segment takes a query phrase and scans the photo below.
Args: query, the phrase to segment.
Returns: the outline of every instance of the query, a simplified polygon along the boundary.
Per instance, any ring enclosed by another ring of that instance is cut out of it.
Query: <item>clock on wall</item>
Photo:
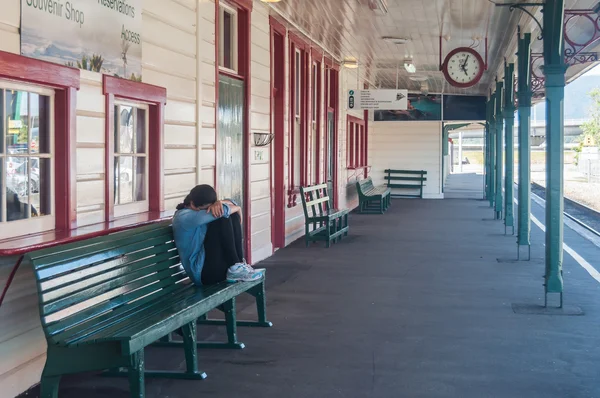
[[[465,88],[470,87],[478,83],[482,76],[485,69],[484,61],[477,51],[472,48],[466,47],[459,47],[450,52],[446,57],[441,68],[447,81],[453,86],[461,88]]]

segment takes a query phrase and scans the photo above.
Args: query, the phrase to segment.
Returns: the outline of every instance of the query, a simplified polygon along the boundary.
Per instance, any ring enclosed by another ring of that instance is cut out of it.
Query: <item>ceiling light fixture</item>
[[[354,69],[358,68],[358,61],[354,60],[344,60],[343,62],[343,66],[350,69]]]
[[[428,77],[426,76],[421,76],[415,75],[417,76],[410,76],[409,79],[413,81],[423,82],[428,80]]]
[[[413,60],[405,60],[404,63],[404,67],[408,73],[414,73],[416,72],[416,68],[412,61]]]
[[[406,44],[411,39],[400,37],[389,36],[385,36],[381,38],[387,42],[398,45]]]

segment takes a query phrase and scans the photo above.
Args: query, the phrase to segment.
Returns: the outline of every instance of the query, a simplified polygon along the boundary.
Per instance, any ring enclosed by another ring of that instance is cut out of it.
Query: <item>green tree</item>
[[[600,88],[594,88],[587,94],[592,98],[593,104],[590,110],[590,119],[582,124],[581,127],[584,133],[584,136],[592,137],[596,146],[600,146]]]

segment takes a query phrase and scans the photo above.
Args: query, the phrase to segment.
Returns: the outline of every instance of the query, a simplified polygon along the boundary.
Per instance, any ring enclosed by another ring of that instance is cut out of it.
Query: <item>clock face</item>
[[[477,83],[480,79],[482,75],[484,67],[481,57],[474,50],[466,49],[457,49],[448,55],[447,59],[446,59],[444,72],[449,83],[455,86],[462,87],[468,87]]]

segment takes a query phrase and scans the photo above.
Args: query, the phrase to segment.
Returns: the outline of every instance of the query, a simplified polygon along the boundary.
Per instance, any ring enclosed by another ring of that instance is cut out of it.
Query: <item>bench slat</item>
[[[388,173],[392,173],[411,174],[427,174],[427,171],[423,170],[399,170],[391,169],[387,169],[383,172]]]
[[[54,278],[44,280],[39,283],[40,287],[40,291],[44,292],[44,297],[46,292],[50,292],[72,284],[78,282],[88,281],[95,278],[121,271],[126,272],[127,265],[136,262],[136,267],[141,261],[145,262],[152,261],[151,256],[155,255],[165,260],[173,255],[168,253],[175,250],[175,243],[171,242],[161,246],[147,248],[94,266],[72,271]],[[158,257],[155,261],[161,261]]]
[[[322,203],[329,202],[329,197],[325,196],[327,197],[323,197],[306,202],[306,206],[311,207]]]
[[[95,306],[48,324],[46,329],[49,336],[55,336],[61,334],[53,340],[61,341],[70,336],[88,329],[94,325],[96,320],[100,322],[104,319],[110,318],[114,314],[116,317],[120,311],[125,311],[131,306],[136,307],[161,296],[166,295],[172,291],[181,288],[181,283],[189,279],[184,273],[173,270],[172,276],[164,279],[155,284],[143,287],[133,292],[127,293],[108,301],[104,301]],[[135,303],[128,304],[135,300]]]
[[[80,278],[76,281],[64,284],[60,287],[46,291],[40,295],[40,302],[47,303],[60,299],[76,293],[82,292],[94,286],[98,286],[102,283],[113,282],[130,275],[147,273],[158,264],[167,261],[171,266],[179,264],[179,258],[176,251],[170,251],[147,257],[134,263],[127,264],[118,268],[112,268],[88,278]]]
[[[410,188],[421,189],[422,187],[421,185],[411,184],[388,184],[388,187],[393,188]]]
[[[115,238],[105,246],[100,245],[86,246],[81,248],[81,250],[73,250],[67,253],[61,253],[40,259],[31,260],[35,270],[42,279],[55,276],[63,272],[71,271],[76,268],[83,267],[104,261],[107,261],[122,254],[136,251],[152,245],[163,244],[173,240],[172,232],[160,230],[161,234],[142,234],[138,237],[125,239]],[[69,253],[73,253],[73,257],[69,257]]]
[[[408,181],[427,181],[427,177],[411,177],[393,176],[385,176],[384,178],[389,181],[401,180]]]
[[[48,316],[72,306],[85,305],[88,301],[102,298],[106,300],[129,291],[148,285],[152,284],[164,278],[171,276],[170,267],[179,263],[178,258],[161,262],[136,272],[93,286],[91,286],[81,291],[57,300],[41,305],[40,309],[43,315]]]

